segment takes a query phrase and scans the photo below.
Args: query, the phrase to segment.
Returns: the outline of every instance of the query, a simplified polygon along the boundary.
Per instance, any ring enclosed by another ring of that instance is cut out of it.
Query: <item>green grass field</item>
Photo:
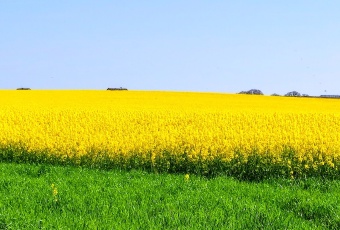
[[[142,171],[120,171],[116,170],[108,171],[67,166],[37,165],[6,163],[0,163],[0,229],[340,229],[340,181],[336,180],[332,181],[319,178],[300,180],[273,179],[255,183],[242,181],[225,177],[207,178],[191,175],[187,181],[183,175],[146,173]]]

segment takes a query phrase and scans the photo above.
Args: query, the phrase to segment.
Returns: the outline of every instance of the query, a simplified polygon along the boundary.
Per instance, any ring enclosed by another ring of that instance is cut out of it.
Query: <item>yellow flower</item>
[[[187,181],[188,181],[190,176],[188,175],[190,174],[185,174],[184,178],[186,182]]]
[[[157,170],[166,170],[170,168],[168,159],[172,159],[175,164],[179,164],[179,168],[186,167],[185,162],[192,165],[199,164],[203,172],[210,162],[219,161],[223,164],[235,161],[241,165],[249,162],[255,149],[258,155],[268,159],[264,164],[269,162],[291,168],[300,164],[300,171],[306,171],[303,162],[316,170],[319,165],[326,165],[336,170],[340,152],[340,118],[339,101],[333,100],[288,98],[206,93],[150,92],[128,91],[119,93],[103,91],[38,91],[22,92],[1,90],[0,95],[0,148],[19,148],[25,151],[19,151],[15,157],[25,159],[24,154],[37,154],[40,159],[55,159],[64,162],[96,164],[101,162],[119,162],[125,167],[152,165]],[[293,151],[294,157],[283,155],[285,150]],[[55,197],[58,192],[56,188],[52,188]]]
[[[52,190],[52,195],[54,199],[55,203],[56,202],[58,201],[57,194],[58,196],[58,192],[57,188],[53,182],[51,186]]]

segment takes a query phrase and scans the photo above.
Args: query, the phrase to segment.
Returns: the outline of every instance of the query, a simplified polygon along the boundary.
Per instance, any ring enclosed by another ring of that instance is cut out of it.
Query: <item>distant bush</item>
[[[262,91],[257,89],[252,89],[248,91],[242,91],[238,94],[243,94],[258,95],[263,95]]]
[[[271,96],[281,96],[281,95],[274,93],[275,94],[271,94]]]
[[[292,92],[287,92],[289,93],[285,94],[285,96],[292,97],[300,97],[301,95],[299,92],[295,91],[290,91]]]
[[[127,90],[127,88],[124,88],[121,87],[117,88],[107,88],[107,90]]]
[[[17,90],[32,90],[29,88],[17,88]]]

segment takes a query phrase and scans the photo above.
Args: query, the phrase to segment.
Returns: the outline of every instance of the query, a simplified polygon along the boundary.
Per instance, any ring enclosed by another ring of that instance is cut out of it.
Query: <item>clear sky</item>
[[[340,94],[340,1],[330,0],[290,0],[284,1],[262,0],[255,1],[217,0],[213,1],[189,0],[108,1],[64,0],[53,1],[29,0],[0,0],[0,89],[9,89],[28,86],[33,89],[105,89],[109,87],[123,87],[136,90],[162,90],[219,92],[234,93],[255,88],[262,90],[264,94],[278,93],[283,94],[293,90],[311,95],[330,94]]]

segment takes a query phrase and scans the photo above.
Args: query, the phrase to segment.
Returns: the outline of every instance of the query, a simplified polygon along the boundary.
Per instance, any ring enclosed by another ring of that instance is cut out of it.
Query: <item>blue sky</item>
[[[340,1],[293,0],[281,1],[226,1],[175,0],[167,1],[87,1],[69,0],[48,1],[0,0],[0,89],[10,89],[20,87],[30,87],[34,89],[105,89],[109,87],[124,87],[137,90],[163,90],[220,92],[233,93],[254,88],[262,90],[266,94],[278,93],[283,94],[294,90],[312,95],[329,94],[340,94]]]

